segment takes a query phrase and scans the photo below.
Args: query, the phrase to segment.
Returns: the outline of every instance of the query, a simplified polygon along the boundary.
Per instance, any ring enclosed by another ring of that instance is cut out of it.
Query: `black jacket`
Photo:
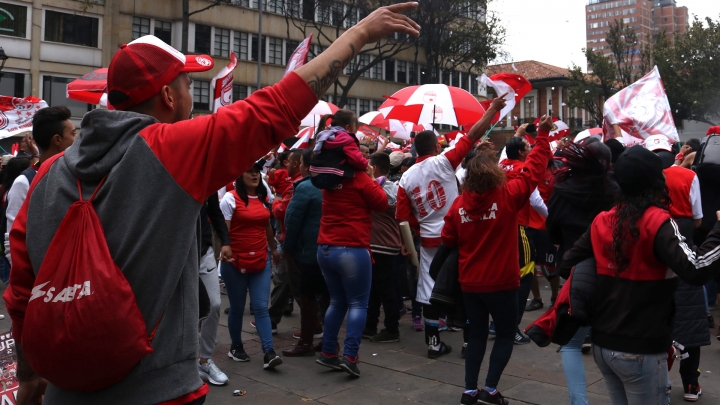
[[[552,243],[559,245],[557,256],[560,260],[559,265],[565,252],[571,249],[574,244],[589,228],[594,218],[601,212],[612,208],[615,196],[619,189],[615,182],[608,179],[605,185],[596,185],[571,178],[570,180],[556,184],[548,205],[548,216],[546,220],[546,227]],[[569,277],[569,268],[567,272],[560,272],[560,276],[566,279]]]
[[[214,246],[213,230],[217,233],[222,245],[230,245],[229,232],[219,205],[219,198],[216,192],[212,194],[205,202],[202,207],[200,213],[201,227],[201,254],[205,255],[210,247]]]

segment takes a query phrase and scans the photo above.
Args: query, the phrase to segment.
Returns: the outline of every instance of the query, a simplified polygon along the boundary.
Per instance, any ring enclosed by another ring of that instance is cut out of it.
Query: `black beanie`
[[[622,153],[626,150],[625,149],[621,142],[616,139],[613,138],[606,141],[604,144],[610,148],[612,156],[612,163],[614,164]]]
[[[646,149],[639,144],[628,149],[619,156],[614,166],[614,177],[623,192],[631,194],[636,194],[654,186],[658,180],[664,183],[664,179],[662,161],[656,154]]]

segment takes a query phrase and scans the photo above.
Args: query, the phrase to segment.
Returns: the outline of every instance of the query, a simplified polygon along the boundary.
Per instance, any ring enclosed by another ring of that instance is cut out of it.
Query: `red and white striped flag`
[[[549,139],[551,142],[558,139],[562,138],[566,136],[570,133],[570,129],[568,125],[562,121],[557,117],[553,117],[553,126],[549,134]],[[539,126],[540,118],[536,118],[534,122],[535,126]]]
[[[216,112],[220,107],[229,105],[233,102],[232,98],[233,80],[233,70],[237,67],[238,60],[234,52],[230,52],[230,63],[225,67],[212,79],[211,86],[213,89],[214,98],[213,111]]]
[[[607,139],[616,137],[614,125],[618,125],[622,131],[627,132],[630,136],[643,140],[653,135],[666,135],[671,143],[679,142],[679,138],[665,90],[658,70],[657,65],[652,71],[636,82],[622,90],[607,100],[604,105],[604,116],[603,129]]]
[[[315,131],[316,127],[308,127],[303,129],[297,134],[295,136],[298,140],[289,150],[298,149],[303,149],[308,147],[309,142],[314,136]],[[281,145],[278,150],[278,154],[282,152],[286,149],[284,145]]]
[[[501,111],[498,118],[500,120],[513,110],[520,100],[532,90],[532,86],[526,78],[518,74],[500,73],[489,77],[483,74],[479,80],[487,86],[494,88],[495,92],[498,96],[507,93],[505,97],[506,105]]]

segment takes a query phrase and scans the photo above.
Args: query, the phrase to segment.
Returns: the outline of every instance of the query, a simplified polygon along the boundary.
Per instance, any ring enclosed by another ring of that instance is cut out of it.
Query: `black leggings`
[[[511,357],[517,325],[518,306],[517,290],[486,293],[462,293],[464,305],[469,322],[469,334],[465,362],[465,389],[470,390],[477,389],[480,368],[485,354],[487,344],[489,315],[492,315],[495,324],[496,338],[491,354],[485,385],[490,388],[496,388],[503,371]]]
[[[691,347],[693,348],[688,348],[682,353],[688,353],[689,357],[680,361],[680,367],[679,371],[684,387],[689,384],[698,385],[700,357],[700,347]]]

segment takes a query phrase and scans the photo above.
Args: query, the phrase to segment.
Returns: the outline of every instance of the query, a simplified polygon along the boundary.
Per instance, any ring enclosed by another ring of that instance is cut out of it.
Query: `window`
[[[419,66],[420,76],[420,83],[423,84],[428,84],[430,81],[430,75],[428,71],[426,66]]]
[[[0,16],[4,18],[0,22],[0,35],[5,35],[24,38],[26,37],[27,7],[0,2]]]
[[[164,21],[155,20],[154,35],[169,45],[172,41],[172,25],[170,22]]]
[[[457,87],[459,87],[460,83],[460,75],[458,71],[452,71],[451,74],[451,81],[452,79],[451,85]]]
[[[357,8],[352,5],[349,4],[345,6],[348,8],[346,14],[345,24],[345,28],[350,28],[355,25],[356,25],[358,21],[358,17],[357,15],[358,11]]]
[[[239,85],[235,84],[234,86],[233,84],[233,101],[236,101],[244,99],[249,95],[248,88],[248,86],[244,85]]]
[[[267,11],[280,14],[283,14],[283,0],[268,0],[266,8],[267,8]]]
[[[334,2],[331,7],[332,24],[337,27],[342,27],[344,20],[345,16],[344,11],[344,5],[338,2]]]
[[[352,111],[356,113],[357,113],[357,99],[353,98],[348,98],[347,101],[347,105],[346,103],[345,109]]]
[[[215,33],[214,56],[229,57],[230,47],[230,30],[226,29],[216,28]]]
[[[388,81],[395,81],[395,61],[391,59],[387,59],[386,61],[385,59],[385,80]]]
[[[231,4],[236,5],[243,7],[249,8],[249,0],[231,0]]]
[[[369,112],[370,112],[370,100],[366,100],[362,99],[359,102],[359,115],[361,116]]]
[[[286,12],[293,17],[299,18],[302,10],[300,4],[300,0],[290,0],[286,1]]]
[[[47,41],[92,47],[97,48],[98,44],[98,30],[99,22],[98,18],[69,14],[46,10],[45,19],[45,31],[44,40]]]
[[[210,102],[210,82],[206,81],[201,81],[195,80],[193,83],[193,106],[194,110],[206,111],[210,110],[209,106]]]
[[[286,43],[285,54],[284,63],[287,64],[292,54],[299,45],[299,41],[295,41],[287,40]]]
[[[441,71],[441,83],[449,86],[450,84],[450,74],[451,72],[442,70],[444,71]]]
[[[371,76],[373,79],[377,79],[382,80],[383,78],[383,65],[382,63],[378,63],[372,67],[371,72]],[[369,59],[369,57],[371,55],[367,55]]]
[[[249,60],[248,49],[248,35],[247,33],[235,31],[234,34],[233,50],[239,59],[245,60]]]
[[[535,116],[535,97],[533,96],[527,96],[529,97],[525,97],[522,101],[524,110],[524,116],[526,119],[529,118],[534,118]]]
[[[26,95],[24,90],[25,78],[26,75],[22,73],[15,73],[3,72],[2,81],[0,81],[0,94],[15,97],[25,97]]]
[[[303,19],[312,21],[315,20],[316,9],[316,5],[315,1],[311,0],[307,1],[303,1],[302,4],[302,17]]]
[[[368,65],[370,64],[370,55],[368,54],[359,55],[358,69],[362,69]],[[368,78],[372,77],[371,76],[371,69],[366,70],[368,71],[363,72],[362,76]]]
[[[79,118],[92,109],[90,104],[84,103],[66,98],[66,92],[67,84],[75,79],[70,78],[49,76],[43,76],[43,94],[42,98],[51,106],[64,105],[70,109],[72,116]]]
[[[317,21],[324,24],[330,24],[332,17],[332,6],[326,1],[322,1],[318,3],[317,14]]]
[[[269,40],[269,49],[268,62],[273,64],[277,64],[279,65],[283,64],[283,40],[279,38],[274,38],[270,37]]]
[[[407,66],[407,62],[403,61],[397,61],[397,66],[396,81],[400,83],[406,83],[407,81],[407,72],[406,74]]]
[[[150,19],[146,18],[138,17],[133,17],[132,30],[132,39],[134,40],[146,35],[150,35]]]
[[[378,110],[380,107],[382,103],[381,101],[373,100],[372,103],[372,109],[374,110]]]
[[[252,8],[254,9],[258,9],[258,0],[253,0],[252,3]],[[263,10],[266,10],[266,0],[262,0],[262,4]]]
[[[478,87],[479,89],[479,85],[478,76],[473,74],[472,74],[470,75],[469,76],[469,89],[468,91],[472,94],[479,94]]]
[[[210,54],[211,50],[211,27],[206,25],[196,24],[195,27],[195,48],[194,52],[202,54]]]
[[[417,75],[416,65],[414,64],[409,64],[409,84],[414,85],[418,84]]]
[[[251,35],[251,60],[258,61],[258,51],[259,53],[261,62],[266,62],[265,47],[265,43],[266,37],[262,37],[262,47],[258,46],[258,35]]]

